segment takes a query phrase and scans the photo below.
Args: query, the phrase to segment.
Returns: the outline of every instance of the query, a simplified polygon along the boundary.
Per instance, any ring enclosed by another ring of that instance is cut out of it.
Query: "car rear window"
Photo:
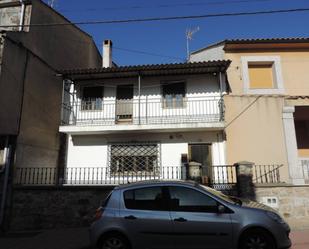
[[[124,199],[125,205],[127,209],[149,210],[168,210],[167,207],[167,202],[164,197],[163,192],[161,187],[148,187],[146,188],[142,188],[138,189],[128,190],[124,192]]]

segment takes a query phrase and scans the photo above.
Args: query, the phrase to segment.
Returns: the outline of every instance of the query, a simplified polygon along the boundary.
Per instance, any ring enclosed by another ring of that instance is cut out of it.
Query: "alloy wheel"
[[[267,249],[267,243],[264,237],[259,235],[256,235],[248,237],[245,244],[245,248],[248,249]]]
[[[110,237],[108,238],[103,242],[102,249],[125,249],[127,248],[125,244],[122,239],[121,239],[117,237]]]

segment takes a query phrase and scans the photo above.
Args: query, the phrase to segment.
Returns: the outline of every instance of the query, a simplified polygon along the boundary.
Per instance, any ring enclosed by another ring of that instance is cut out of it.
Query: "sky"
[[[303,12],[262,15],[253,16],[221,17],[203,19],[162,21],[156,22],[90,25],[81,25],[80,27],[92,36],[100,51],[102,50],[102,42],[106,39],[111,39],[113,43],[113,61],[119,65],[153,64],[185,62],[186,56],[186,30],[199,27],[199,31],[195,33],[190,43],[190,52],[225,39],[240,38],[265,38],[288,37],[309,37],[309,11]],[[247,12],[271,10],[303,8],[309,8],[309,0],[164,0],[108,0],[55,0],[54,8],[72,22],[83,21],[129,19],[142,18],[209,14],[239,12]],[[140,51],[145,53],[134,52],[126,50]]]

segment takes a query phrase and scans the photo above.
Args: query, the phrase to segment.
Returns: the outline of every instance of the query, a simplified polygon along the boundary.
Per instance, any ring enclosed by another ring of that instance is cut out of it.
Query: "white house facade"
[[[227,85],[225,73],[231,61],[212,61],[210,62],[153,65],[89,69],[65,70],[61,72],[64,84],[62,123],[58,131],[67,134],[66,162],[62,180],[67,184],[118,184],[137,180],[156,179],[185,179],[194,172],[189,172],[189,165],[198,166],[206,180],[210,178],[224,178],[224,173],[213,173],[213,167],[226,164],[225,152],[224,123],[224,109],[223,96],[227,90]]]

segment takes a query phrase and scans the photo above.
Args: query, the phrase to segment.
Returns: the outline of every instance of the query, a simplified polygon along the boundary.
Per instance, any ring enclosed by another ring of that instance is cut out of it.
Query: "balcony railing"
[[[303,177],[306,184],[309,184],[309,158],[299,158],[299,163],[301,167],[303,173]]]
[[[224,120],[224,107],[223,98],[216,96],[209,96],[207,97],[197,97],[183,98],[174,103],[171,104],[163,98],[145,98],[129,100],[104,100],[98,99],[91,101],[81,101],[68,104],[63,104],[62,117],[62,125],[103,125],[126,124],[150,124],[167,124],[190,123],[197,123],[201,122],[206,123],[210,123],[219,122]]]
[[[280,174],[280,168],[284,166],[282,165],[253,165],[253,183],[269,184],[270,183],[281,183]]]
[[[235,166],[231,165],[221,165],[219,166],[200,166],[198,170],[198,177],[193,177],[190,175],[192,171],[186,166],[165,166],[145,168],[146,167],[132,168],[115,168],[106,166],[104,167],[72,167],[61,169],[46,167],[16,168],[14,182],[17,185],[116,185],[145,180],[156,180],[160,179],[169,180],[195,180],[207,185],[224,186],[236,184],[236,173]]]

